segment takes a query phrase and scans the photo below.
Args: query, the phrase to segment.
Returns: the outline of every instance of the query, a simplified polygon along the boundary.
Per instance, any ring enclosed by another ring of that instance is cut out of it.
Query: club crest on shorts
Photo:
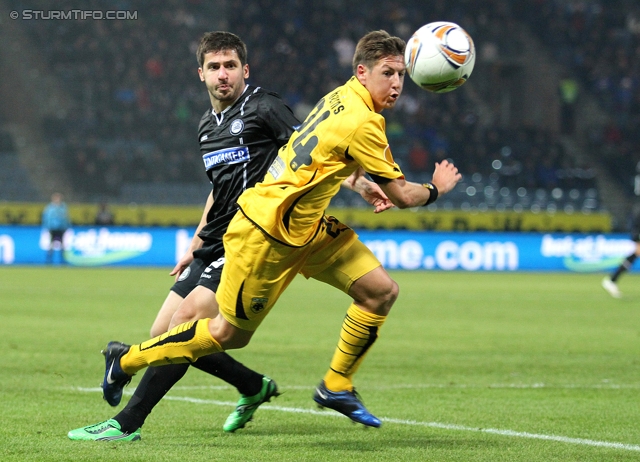
[[[250,309],[253,313],[257,314],[264,310],[267,306],[268,298],[261,298],[257,297],[251,299]]]
[[[190,266],[189,268],[188,266],[180,275],[178,279],[178,281],[183,281],[189,277],[191,270]]]
[[[244,127],[244,123],[241,119],[237,119],[233,121],[232,120],[230,127],[230,133],[233,135],[237,135],[243,131]]]

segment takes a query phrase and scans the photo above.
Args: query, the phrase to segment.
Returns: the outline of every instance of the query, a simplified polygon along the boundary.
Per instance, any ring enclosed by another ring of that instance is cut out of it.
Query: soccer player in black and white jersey
[[[246,46],[238,36],[228,32],[209,32],[202,37],[197,53],[200,80],[205,83],[213,109],[206,111],[199,124],[198,136],[206,173],[212,185],[201,219],[188,250],[169,274],[176,276],[176,281],[159,312],[151,330],[152,337],[167,332],[173,316],[187,295],[206,301],[197,305],[208,310],[195,313],[183,308],[183,312],[198,318],[217,316],[217,304],[215,296],[224,264],[224,250],[222,238],[237,209],[236,201],[242,192],[262,179],[276,156],[279,148],[284,145],[300,123],[279,96],[262,88],[247,84],[245,80],[249,77]],[[97,424],[72,430],[68,435],[72,440],[131,441],[140,439],[140,428],[153,408],[173,385],[178,382],[187,371],[189,364],[172,364],[147,370],[127,406],[113,418]],[[236,387],[241,395],[236,408],[229,416],[223,427],[225,431],[232,432],[245,426],[259,406],[279,394],[274,380],[247,368],[223,352],[197,359],[192,365],[221,379]],[[348,187],[360,193],[362,197],[381,211],[392,205],[377,186],[363,178],[355,176],[349,179]],[[108,401],[113,407],[120,403],[122,394]]]

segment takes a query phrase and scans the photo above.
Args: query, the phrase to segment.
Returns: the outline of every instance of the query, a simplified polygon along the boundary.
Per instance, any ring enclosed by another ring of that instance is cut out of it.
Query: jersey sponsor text
[[[203,155],[203,159],[206,170],[209,170],[217,165],[224,164],[233,164],[245,162],[249,162],[250,158],[248,147],[244,146],[245,147],[239,147],[229,148],[211,152]]]

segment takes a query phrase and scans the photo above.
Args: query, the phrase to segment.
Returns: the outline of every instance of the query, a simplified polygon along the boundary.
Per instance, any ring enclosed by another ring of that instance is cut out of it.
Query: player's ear
[[[246,64],[244,66],[244,71],[243,73],[244,79],[248,79],[249,77],[249,66],[250,65]]]
[[[367,76],[368,72],[366,66],[363,64],[358,64],[356,68],[356,77],[361,84],[364,85],[366,84]]]
[[[201,67],[198,68],[198,73],[201,81],[204,82],[205,80],[203,75],[203,71]]]

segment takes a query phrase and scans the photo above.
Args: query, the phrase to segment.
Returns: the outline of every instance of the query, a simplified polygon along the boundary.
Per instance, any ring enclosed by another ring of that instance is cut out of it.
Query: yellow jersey
[[[343,182],[361,165],[368,174],[391,180],[405,177],[394,161],[385,132],[385,119],[375,111],[370,92],[353,76],[345,85],[339,87],[322,98],[303,123],[293,134],[287,144],[280,149],[263,181],[248,189],[240,196],[238,203],[245,216],[271,237],[287,245],[298,247],[307,244],[317,233],[325,210]]]

